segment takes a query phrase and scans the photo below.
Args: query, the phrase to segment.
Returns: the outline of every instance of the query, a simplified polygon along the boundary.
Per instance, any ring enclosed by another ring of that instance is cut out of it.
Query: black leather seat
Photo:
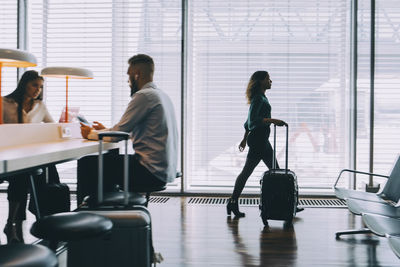
[[[104,199],[103,200],[102,205],[106,205],[106,206],[123,204],[125,199],[124,192],[109,192],[104,195]],[[146,199],[140,194],[132,192],[128,192],[128,197],[129,205],[145,205],[146,203]]]
[[[105,193],[101,205],[108,206],[115,206],[124,205],[125,196],[123,191],[117,191],[115,192],[109,192]],[[140,194],[132,192],[128,192],[128,201],[129,201],[128,205],[142,205],[142,206],[146,205],[146,199]],[[88,204],[90,207],[98,205],[97,200],[93,199],[89,196],[88,196],[86,197],[85,197],[83,202]]]
[[[80,212],[65,212],[43,217],[37,221],[32,225],[31,232],[36,237],[50,241],[50,247],[54,250],[56,249],[59,241],[63,241],[65,242],[81,240],[101,236],[111,231],[113,225],[111,220],[103,216],[90,213]]]
[[[134,189],[136,193],[137,192],[144,193],[146,194],[146,201],[145,205],[147,208],[150,198],[150,194],[153,192],[157,192],[165,190],[168,187],[165,185],[152,185],[150,186],[138,186]],[[182,176],[182,174],[181,172],[177,172],[176,174],[176,178],[178,178]]]
[[[16,243],[17,244],[12,244],[0,246],[0,266],[9,267],[17,266],[22,267],[53,267],[58,266],[58,261],[56,256],[51,250],[46,247],[39,245],[30,245],[26,244]]]
[[[151,185],[153,186],[140,187],[136,187],[135,190],[136,192],[145,193],[146,195],[146,200],[144,205],[147,207],[149,202],[150,196],[151,193],[154,192],[162,191],[166,189],[166,185],[161,185],[157,186]]]

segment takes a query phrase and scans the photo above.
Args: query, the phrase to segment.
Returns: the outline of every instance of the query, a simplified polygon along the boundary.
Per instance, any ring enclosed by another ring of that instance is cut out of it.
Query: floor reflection
[[[260,233],[260,266],[295,266],[297,258],[297,247],[296,234],[294,229],[293,224],[282,223],[277,226],[273,226],[265,227]]]
[[[294,229],[293,224],[289,224],[278,222],[272,226],[264,227],[260,233],[259,238],[259,256],[256,256],[250,248],[250,244],[246,244],[240,234],[239,228],[240,220],[239,218],[233,218],[227,217],[227,223],[233,238],[236,252],[240,257],[243,266],[295,266],[297,258],[297,246],[296,235]]]
[[[377,253],[377,247],[380,243],[380,239],[378,239],[372,235],[357,235],[349,238],[336,240],[339,242],[342,242],[348,244],[346,245],[351,245],[347,252],[347,259],[349,259],[349,266],[359,266],[376,267],[380,267],[382,266],[378,260]],[[367,257],[366,262],[361,265],[358,261],[358,253],[362,252],[365,248],[365,254]],[[358,239],[361,237],[363,239]]]
[[[252,264],[256,261],[253,256],[248,253],[248,249],[242,238],[239,233],[239,225],[240,219],[236,217],[235,216],[232,220],[231,216],[227,217],[227,223],[230,230],[232,234],[233,240],[234,240],[235,250],[240,256],[241,262],[242,262],[242,266],[256,266]]]

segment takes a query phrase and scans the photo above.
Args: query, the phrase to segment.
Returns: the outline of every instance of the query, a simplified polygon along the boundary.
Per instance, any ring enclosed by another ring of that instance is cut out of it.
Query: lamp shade
[[[41,70],[41,76],[50,77],[65,78],[67,77],[71,79],[91,79],[93,78],[93,74],[90,70],[82,68],[70,67],[47,67]]]
[[[25,51],[12,49],[6,49],[0,48],[0,62],[3,67],[21,67],[23,68],[28,67],[32,67],[37,65],[37,61],[35,56],[32,54]]]
[[[65,78],[66,82],[66,96],[65,117],[65,122],[69,122],[68,117],[69,117],[68,112],[68,80],[71,79],[91,79],[93,78],[93,74],[90,70],[82,68],[70,67],[47,67],[41,70],[41,76],[50,77],[61,78]]]

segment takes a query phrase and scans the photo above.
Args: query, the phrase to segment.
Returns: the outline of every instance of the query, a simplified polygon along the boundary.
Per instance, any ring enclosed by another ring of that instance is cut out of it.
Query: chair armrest
[[[348,169],[343,169],[339,174],[335,183],[333,187],[336,188],[336,186],[342,174],[342,173],[347,172],[362,174],[376,176],[378,177],[389,178],[389,176],[378,174],[371,173],[354,170]]]

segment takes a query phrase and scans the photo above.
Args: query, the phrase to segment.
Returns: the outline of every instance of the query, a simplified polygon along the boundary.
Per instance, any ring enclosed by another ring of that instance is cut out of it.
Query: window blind
[[[375,90],[375,129],[374,162],[374,171],[381,173],[389,173],[400,151],[399,135],[400,129],[400,77],[399,73],[400,65],[400,26],[400,8],[397,1],[377,1],[376,12],[376,61]]]
[[[289,148],[289,167],[297,173],[301,189],[329,189],[338,171],[349,164],[349,123],[350,112],[348,75],[349,69],[350,3],[346,1],[317,0],[307,1],[196,1],[188,1],[188,35],[185,41],[188,48],[186,100],[187,117],[185,152],[185,169],[186,191],[230,191],[236,178],[244,164],[246,153],[239,153],[237,147],[244,133],[243,124],[247,115],[245,90],[250,74],[259,69],[269,70],[273,82],[272,89],[267,95],[272,105],[272,116],[287,121],[290,125]],[[175,105],[177,118],[180,118],[181,42],[181,1],[129,1],[121,0],[83,1],[29,0],[29,48],[39,59],[39,67],[59,65],[91,68],[96,79],[88,81],[70,80],[70,106],[79,106],[83,114],[90,120],[99,120],[109,126],[117,122],[129,99],[126,71],[128,57],[138,53],[147,53],[154,57],[156,65],[155,82],[170,95]],[[395,0],[377,4],[377,49],[375,99],[375,170],[387,170],[390,159],[398,149],[395,141],[398,109],[392,104],[396,101],[398,42],[398,10]],[[359,27],[358,132],[358,167],[366,166],[368,158],[369,88],[368,71],[369,23],[367,1],[360,1]],[[65,81],[50,78],[46,80],[46,101],[53,116],[57,121],[64,105]],[[248,183],[248,192],[259,191],[258,181],[266,167],[261,162]],[[279,128],[277,154],[281,167],[284,159],[284,129]]]
[[[272,117],[282,119],[290,124],[289,145],[289,168],[294,170],[298,176],[299,185],[303,190],[312,188],[325,189],[330,188],[339,170],[348,164],[348,123],[349,109],[348,96],[349,33],[350,25],[349,15],[350,6],[348,1],[333,1],[329,0],[309,1],[205,1],[189,1],[188,110],[189,123],[187,133],[187,154],[185,158],[187,163],[188,190],[231,191],[236,177],[242,169],[247,152],[239,153],[237,147],[244,134],[243,124],[247,117],[248,106],[245,97],[245,88],[252,73],[258,70],[268,70],[272,80],[272,89],[266,92],[272,106]],[[247,183],[246,192],[258,192],[261,175],[267,168],[261,162]],[[277,153],[279,164],[284,166],[284,128],[278,128]]]
[[[128,78],[126,74],[128,66],[127,61],[131,56],[140,53],[148,54],[153,58],[155,65],[154,81],[160,89],[166,92],[170,97],[175,108],[175,113],[178,125],[179,136],[181,136],[180,130],[181,126],[181,56],[181,1],[177,0],[157,1],[159,0],[147,0],[145,1],[114,1],[113,4],[113,73],[113,89],[112,93],[113,119],[115,122],[121,116],[129,99],[129,90],[126,92]],[[168,185],[168,190],[179,190],[180,186],[180,179],[176,179],[174,182]],[[180,160],[178,160],[178,171],[180,168]]]
[[[18,9],[18,5],[17,1],[13,0],[5,0],[1,2],[0,17],[0,48],[4,48],[17,49],[17,35]],[[4,67],[2,70],[2,89],[2,96],[4,96],[11,92],[16,88],[17,80],[17,73],[16,68]]]
[[[5,0],[1,3],[2,5],[0,11],[0,48],[4,48],[17,49],[17,23],[18,15],[17,17],[18,8],[17,1],[13,0]],[[1,75],[1,96],[5,96],[11,92],[16,88],[17,82],[17,73],[16,68],[7,67],[3,67]],[[0,185],[0,189],[6,189],[8,184],[4,183]]]
[[[90,121],[97,120],[109,127],[117,122],[130,99],[130,91],[127,81],[128,58],[139,53],[146,53],[153,57],[156,67],[154,80],[158,87],[168,93],[175,105],[177,118],[180,119],[180,48],[181,24],[180,1],[119,1],[105,0],[101,1],[77,0],[60,1],[56,0],[31,0],[29,8],[30,44],[31,50],[39,59],[39,69],[46,66],[70,66],[88,68],[94,72],[94,80],[69,80],[69,107],[80,107],[80,112]],[[46,78],[46,103],[54,119],[58,120],[65,103],[65,80],[53,78]],[[76,175],[75,166],[69,166],[69,174],[62,175],[74,184]]]
[[[54,66],[67,66],[87,68],[94,72],[94,80],[69,80],[69,107],[80,107],[80,112],[89,119],[97,118],[107,125],[111,125],[111,97],[112,57],[111,53],[112,29],[112,1],[104,1],[100,3],[96,1],[48,1],[32,0],[30,4],[30,49],[39,59],[38,69]],[[45,89],[47,106],[54,119],[58,120],[65,104],[66,83],[64,79],[53,78],[49,77],[46,81]]]
[[[400,49],[398,44],[400,40],[399,32],[400,14],[400,9],[395,1],[376,2],[375,29],[375,62],[374,127],[374,173],[390,174],[392,168],[400,150],[400,145],[398,141],[398,134],[400,129],[399,120],[400,108],[398,104],[400,100],[398,70],[400,67]],[[369,171],[370,130],[370,51],[371,31],[370,27],[371,19],[371,10],[370,1],[359,1],[359,29],[358,102],[357,165],[357,169]],[[361,182],[357,186],[364,187]]]

